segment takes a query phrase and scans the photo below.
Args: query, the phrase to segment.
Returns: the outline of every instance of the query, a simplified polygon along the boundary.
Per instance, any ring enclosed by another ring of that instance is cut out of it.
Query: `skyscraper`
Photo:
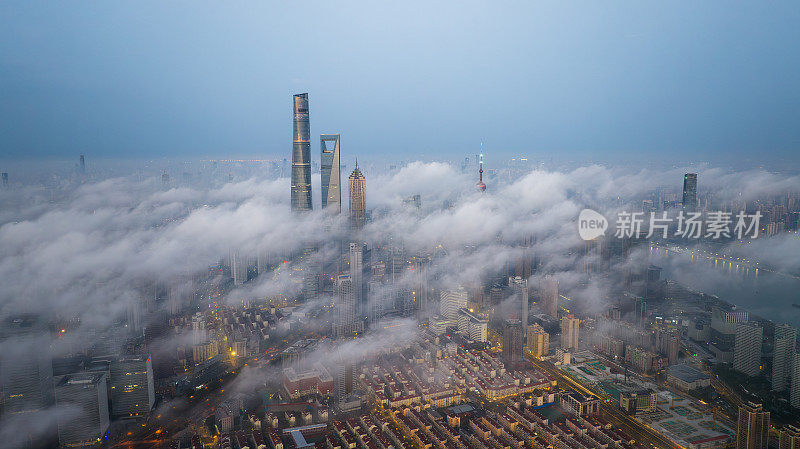
[[[579,336],[579,326],[580,320],[571,314],[566,316],[562,317],[561,324],[561,348],[568,351],[570,350],[578,348]]]
[[[774,341],[774,350],[772,376],[772,390],[777,391],[782,391],[786,389],[791,379],[794,354],[795,350],[797,333],[796,329],[786,324],[780,324],[775,326]]]
[[[697,192],[697,173],[686,173],[684,178],[682,204],[683,210],[691,212],[696,211],[698,203]]]
[[[321,176],[321,186],[322,208],[331,213],[337,214],[341,212],[341,191],[340,168],[340,134],[324,134],[320,136]],[[332,149],[328,147],[327,143],[332,143]]]
[[[549,335],[540,324],[534,324],[527,327],[527,346],[532,353],[533,356],[540,357],[549,353]]]
[[[558,319],[558,308],[559,288],[557,279],[547,274],[543,280],[542,280],[540,296],[543,303],[543,312],[555,319]]]
[[[366,220],[365,186],[365,178],[359,169],[358,163],[356,160],[355,168],[349,177],[349,206],[351,223],[354,228],[359,229],[363,226]]]
[[[340,338],[352,335],[355,331],[356,307],[354,286],[350,275],[340,275],[337,279],[337,301],[335,305],[334,314],[333,332],[335,336]]]
[[[0,383],[3,387],[4,405],[4,413],[27,413],[42,410],[53,405],[53,376],[52,357],[48,349],[50,347],[46,334],[38,329],[30,331],[24,328],[28,325],[22,322],[19,329],[11,329],[12,338],[4,339],[4,349],[0,354]]]
[[[109,426],[107,390],[107,381],[105,373],[78,373],[64,376],[57,380],[55,388],[56,404],[67,412],[57,414],[58,434],[61,447],[74,447],[98,445],[102,442],[105,433]]]
[[[763,410],[762,405],[757,403],[750,402],[747,404],[739,407],[738,416],[737,432],[736,449],[768,449],[770,418],[770,413]]]
[[[293,100],[294,108],[293,131],[292,172],[291,185],[291,207],[293,211],[312,211],[311,171],[310,158],[310,135],[308,93],[294,95]]]
[[[459,309],[466,307],[468,298],[467,292],[462,286],[455,290],[445,290],[440,293],[440,314],[447,319],[456,319],[459,314]]]
[[[127,418],[147,416],[154,404],[154,385],[151,358],[147,356],[126,356],[112,361],[110,365],[110,374],[112,413],[115,417]]]
[[[9,175],[7,172],[3,172],[0,176],[2,176],[2,187],[4,188],[8,188],[9,184]]]
[[[763,329],[755,323],[739,323],[736,328],[735,341],[733,359],[733,368],[749,376],[757,376],[760,372],[761,352]]]
[[[778,449],[800,449],[800,426],[788,425],[780,430],[779,437],[779,442]]]
[[[86,170],[85,169],[85,158],[83,154],[82,153],[79,157],[79,168],[80,174],[85,174]]]
[[[510,319],[503,322],[503,340],[502,357],[504,362],[507,366],[507,368],[511,369],[523,361],[523,335],[524,331],[521,320],[516,319]]]
[[[792,360],[791,376],[790,393],[790,404],[796,408],[800,408],[800,354],[794,353]]]
[[[231,277],[234,281],[234,285],[243,285],[247,280],[247,262],[246,258],[242,256],[240,252],[232,249],[230,252],[230,260],[229,260],[231,272]]]
[[[356,377],[354,367],[352,362],[347,355],[338,350],[334,357],[336,362],[333,374],[334,376],[334,390],[337,406],[341,408],[342,404],[347,401],[347,396],[353,392],[353,388]]]
[[[416,305],[419,316],[423,317],[430,312],[429,295],[428,270],[427,266],[429,265],[430,259],[420,254],[410,257],[410,266],[407,271],[407,275],[410,277],[412,288],[413,299]]]
[[[736,336],[736,328],[741,323],[745,323],[749,321],[749,313],[743,310],[719,307],[715,306],[712,310],[712,317],[710,335],[710,349],[714,354],[716,359],[724,363],[732,363]]]
[[[364,257],[365,249],[363,243],[351,242],[349,254],[350,258],[350,276],[353,289],[355,305],[355,313],[360,314],[363,306],[364,298]]]
[[[514,295],[519,304],[520,318],[524,329],[526,329],[528,324],[529,306],[529,297],[527,280],[518,276],[516,277],[509,277],[509,285],[512,289]]]

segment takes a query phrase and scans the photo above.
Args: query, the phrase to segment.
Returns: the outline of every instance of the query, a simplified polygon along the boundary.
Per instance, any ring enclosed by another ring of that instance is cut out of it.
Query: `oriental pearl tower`
[[[484,192],[486,189],[486,185],[483,181],[482,177],[483,173],[483,157],[482,144],[481,142],[481,147],[479,163],[479,181],[476,185],[476,187],[480,192]]]

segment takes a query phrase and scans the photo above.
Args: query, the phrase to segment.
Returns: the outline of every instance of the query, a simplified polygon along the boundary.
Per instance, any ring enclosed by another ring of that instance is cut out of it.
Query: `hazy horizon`
[[[0,5],[0,78],[0,142],[2,158],[78,157],[222,157],[290,153],[291,94],[309,92],[312,136],[330,132],[342,133],[342,148],[351,155],[393,157],[402,160],[457,158],[474,153],[483,141],[489,157],[525,155],[531,158],[601,161],[750,161],[754,165],[797,165],[800,146],[800,56],[793,47],[800,38],[800,13],[791,0],[756,4],[740,2],[602,3],[586,2],[577,8],[557,2],[492,5],[483,2],[378,4],[339,2],[222,5],[202,2],[79,3],[6,2]]]

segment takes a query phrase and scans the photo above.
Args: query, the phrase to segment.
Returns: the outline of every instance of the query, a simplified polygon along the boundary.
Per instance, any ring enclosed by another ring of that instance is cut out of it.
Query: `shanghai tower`
[[[311,175],[310,156],[310,133],[308,99],[308,93],[294,95],[293,143],[292,162],[291,195],[291,210],[296,211],[312,211]]]

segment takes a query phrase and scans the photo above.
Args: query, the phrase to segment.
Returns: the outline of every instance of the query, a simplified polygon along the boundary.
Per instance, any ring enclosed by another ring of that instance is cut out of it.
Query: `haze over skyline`
[[[798,164],[800,101],[800,55],[792,48],[800,39],[800,11],[792,1],[753,4],[744,2],[584,3],[577,7],[554,2],[494,5],[488,2],[387,4],[331,3],[222,5],[210,3],[65,4],[8,2],[0,5],[0,133],[2,159],[37,158],[122,158],[290,156],[291,94],[309,91],[312,141],[321,133],[342,133],[342,146],[350,156],[443,159],[475,154],[481,140],[487,146],[487,158],[520,155],[578,160],[705,160],[758,159],[759,164]]]

